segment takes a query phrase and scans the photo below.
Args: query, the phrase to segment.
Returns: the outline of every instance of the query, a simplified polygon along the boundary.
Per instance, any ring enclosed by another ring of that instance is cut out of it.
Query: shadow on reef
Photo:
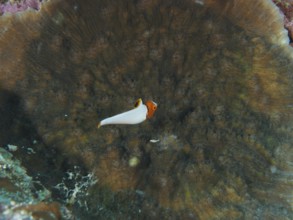
[[[18,95],[13,92],[5,90],[0,90],[0,119],[1,123],[0,130],[0,146],[9,150],[9,145],[17,147],[14,152],[15,155],[25,163],[29,163],[32,162],[32,158],[38,149],[38,145],[43,144],[38,134],[36,129],[26,113],[25,112],[22,98]],[[33,168],[38,169],[38,167],[32,167]],[[49,151],[48,153],[44,155],[49,155]]]
[[[0,90],[0,119],[1,123],[0,130],[0,146],[7,150],[11,150],[16,160],[20,160],[22,165],[27,168],[28,175],[32,176],[35,181],[41,181],[44,186],[52,191],[52,187],[60,183],[65,174],[72,166],[67,160],[57,161],[58,149],[50,148],[44,143],[39,135],[37,130],[25,111],[22,97],[10,91],[4,90]],[[36,184],[36,191],[38,188],[38,184]],[[18,147],[15,150],[14,147]]]
[[[71,205],[79,216],[84,219],[104,216],[108,218],[215,219],[289,218],[293,215],[290,177],[292,173],[291,155],[292,149],[292,52],[284,46],[283,30],[278,29],[276,9],[263,2],[258,4],[268,10],[256,7],[254,1],[222,1],[214,6],[212,1],[206,1],[207,5],[197,4],[192,1],[118,1],[77,1],[52,1],[43,7],[39,16],[23,17],[32,22],[13,21],[20,26],[0,38],[7,56],[12,56],[17,49],[4,43],[10,33],[18,40],[23,55],[18,64],[19,68],[14,72],[15,66],[7,61],[3,79],[12,92],[23,99],[23,105],[43,144],[39,153],[54,151],[54,167],[76,164],[94,173],[98,180],[97,184],[88,192],[84,207],[77,201]],[[130,108],[138,97],[155,100],[160,105],[153,120],[134,126],[107,126],[97,129],[96,124],[100,119]],[[265,18],[271,18],[274,25],[262,25]],[[238,18],[238,14],[247,16],[249,23]],[[152,139],[159,139],[155,144]]]
[[[8,144],[16,144],[14,145],[23,144],[32,144],[36,137],[36,132],[33,127],[30,121],[23,112],[23,108],[21,105],[21,97],[14,93],[6,90],[0,90],[0,119],[1,123],[0,130],[0,146],[4,146]],[[22,143],[21,137],[27,137],[28,139],[26,143]],[[31,134],[35,134],[34,136]]]

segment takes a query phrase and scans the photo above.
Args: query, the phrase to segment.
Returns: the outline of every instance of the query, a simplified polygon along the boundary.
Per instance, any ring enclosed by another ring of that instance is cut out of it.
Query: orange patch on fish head
[[[148,110],[147,115],[147,117],[148,119],[153,117],[153,115],[157,108],[157,104],[155,102],[148,100],[145,105],[146,105]]]

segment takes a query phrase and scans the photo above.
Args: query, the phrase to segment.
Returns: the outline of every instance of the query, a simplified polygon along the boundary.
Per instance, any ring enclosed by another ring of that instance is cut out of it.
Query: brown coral
[[[288,174],[293,174],[290,159],[292,140],[292,52],[284,43],[287,38],[280,22],[280,16],[268,1],[257,2],[257,8],[254,1],[206,1],[203,5],[188,1],[136,1],[97,1],[52,1],[45,4],[40,13],[28,12],[16,17],[7,16],[0,19],[1,25],[5,27],[5,32],[1,33],[0,42],[2,67],[0,77],[0,86],[19,95],[24,102],[24,108],[45,144],[61,153],[55,156],[54,165],[62,169],[62,161],[68,160],[96,173],[98,180],[98,188],[104,187],[117,195],[128,190],[143,195],[142,201],[133,196],[130,204],[143,211],[142,216],[162,216],[170,207],[173,211],[164,217],[183,217],[185,212],[202,219],[222,218],[288,218],[292,215],[291,186]],[[102,118],[129,108],[138,97],[154,99],[160,105],[154,120],[135,126],[110,126],[96,131],[96,123]],[[134,167],[129,165],[129,161],[135,157],[140,162]],[[150,143],[150,139],[160,139],[158,143]],[[269,18],[272,25],[263,24]],[[161,209],[153,208],[157,202]],[[126,193],[124,201],[129,201]]]
[[[290,44],[292,47],[293,35],[293,1],[291,0],[281,0],[283,1],[277,0],[273,0],[273,1],[279,8],[281,12],[284,16],[284,27],[288,30],[288,34],[290,38]]]

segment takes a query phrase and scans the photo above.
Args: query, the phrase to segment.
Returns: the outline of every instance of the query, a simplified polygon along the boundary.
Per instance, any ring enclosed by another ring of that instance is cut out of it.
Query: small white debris
[[[195,0],[195,3],[200,5],[204,5],[204,0]]]
[[[271,173],[273,173],[273,174],[277,172],[277,167],[275,166],[271,166],[270,169]]]
[[[137,190],[135,191],[138,195],[143,196],[145,195],[144,191],[140,190]]]
[[[7,146],[9,151],[13,151],[13,152],[17,150],[19,148],[15,145],[8,144]]]
[[[160,141],[159,139],[151,139],[150,142],[152,143],[156,143]]]
[[[27,153],[30,154],[35,154],[36,152],[31,148],[27,148]]]
[[[128,162],[130,167],[136,167],[139,163],[140,161],[138,157],[134,156],[135,157],[130,158]]]

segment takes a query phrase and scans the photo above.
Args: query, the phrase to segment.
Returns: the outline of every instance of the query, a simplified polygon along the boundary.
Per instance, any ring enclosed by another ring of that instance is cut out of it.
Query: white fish
[[[135,104],[135,108],[126,112],[118,114],[114,116],[104,119],[98,124],[98,128],[105,125],[112,124],[137,124],[142,122],[152,117],[157,108],[157,104],[155,102],[151,101],[147,101],[144,105],[141,98],[137,100]]]

